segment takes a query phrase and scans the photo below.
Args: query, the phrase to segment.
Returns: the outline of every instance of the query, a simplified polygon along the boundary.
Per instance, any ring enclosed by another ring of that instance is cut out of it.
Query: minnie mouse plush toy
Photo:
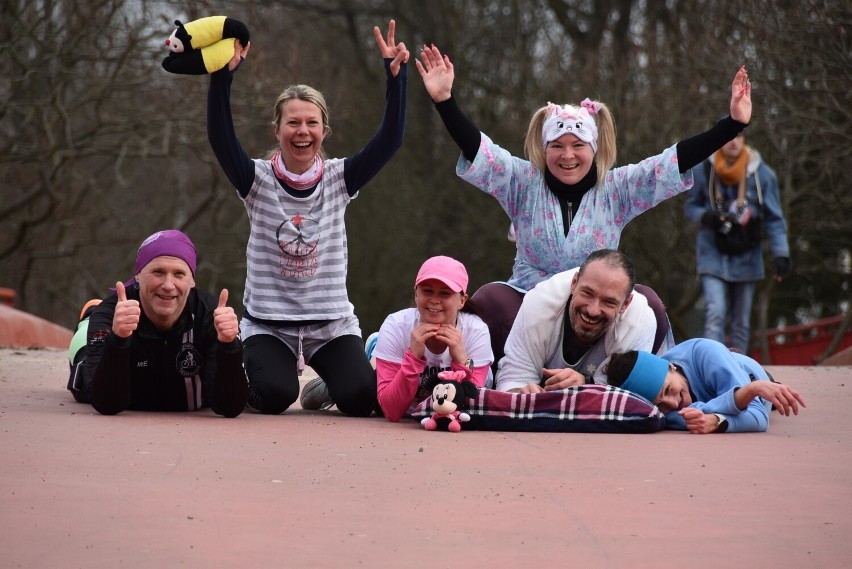
[[[477,394],[477,388],[473,383],[465,379],[467,375],[464,371],[447,371],[438,372],[432,391],[432,400],[431,405],[434,413],[429,417],[422,419],[421,424],[426,430],[431,431],[437,430],[440,426],[451,432],[461,432],[461,423],[469,421],[471,417],[462,410],[468,398],[475,398]]]

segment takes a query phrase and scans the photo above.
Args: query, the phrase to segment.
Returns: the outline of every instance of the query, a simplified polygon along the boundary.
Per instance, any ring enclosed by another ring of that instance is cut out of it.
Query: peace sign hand
[[[395,21],[391,19],[388,26],[387,41],[383,37],[380,28],[377,26],[373,28],[375,39],[383,58],[394,58],[390,65],[390,70],[393,77],[398,75],[401,64],[409,61],[410,54],[403,42],[395,43]]]

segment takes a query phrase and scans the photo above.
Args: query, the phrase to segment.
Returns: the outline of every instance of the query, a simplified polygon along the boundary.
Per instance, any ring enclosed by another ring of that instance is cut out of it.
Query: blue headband
[[[637,361],[627,379],[620,388],[639,394],[653,403],[662,388],[669,369],[669,361],[648,352],[639,351]]]

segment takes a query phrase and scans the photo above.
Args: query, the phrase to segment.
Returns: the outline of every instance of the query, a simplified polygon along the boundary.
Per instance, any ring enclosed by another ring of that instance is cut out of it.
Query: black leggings
[[[327,384],[330,396],[343,414],[354,416],[368,416],[378,408],[375,372],[366,358],[363,341],[356,335],[344,335],[331,340],[315,353],[308,363]],[[299,394],[299,378],[296,370],[297,358],[283,342],[271,335],[262,334],[249,337],[244,343],[244,353],[245,365],[250,387],[249,402],[252,407],[265,414],[280,414],[295,402]]]

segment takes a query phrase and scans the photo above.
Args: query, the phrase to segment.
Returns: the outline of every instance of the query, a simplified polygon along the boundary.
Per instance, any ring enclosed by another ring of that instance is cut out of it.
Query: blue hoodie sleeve
[[[768,426],[768,413],[765,402],[759,398],[755,398],[742,410],[737,408],[734,398],[736,391],[751,382],[749,375],[725,346],[717,342],[705,341],[696,344],[692,354],[693,368],[689,377],[690,385],[697,399],[691,406],[699,409],[706,413],[719,413],[727,418],[729,425],[727,432],[765,431]]]

